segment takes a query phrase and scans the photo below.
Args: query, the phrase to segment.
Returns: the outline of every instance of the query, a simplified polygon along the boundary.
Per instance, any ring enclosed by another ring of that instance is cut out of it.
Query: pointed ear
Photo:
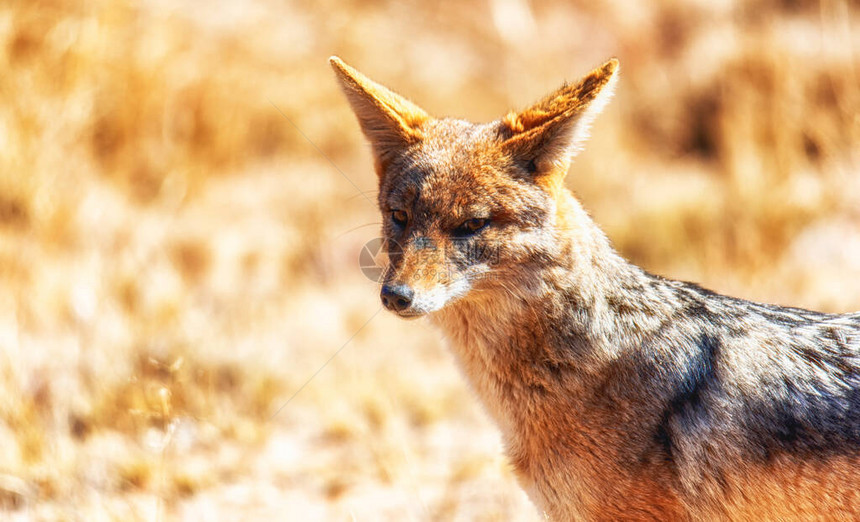
[[[332,56],[329,61],[351,106],[359,121],[361,129],[372,145],[379,166],[384,166],[391,158],[408,145],[423,138],[420,126],[430,118],[426,112],[405,98],[376,83],[346,64],[336,56]]]
[[[616,82],[619,63],[613,58],[587,75],[574,85],[565,85],[529,108],[517,113],[511,112],[502,121],[502,130],[506,138],[502,146],[517,162],[527,166],[527,170],[535,176],[551,175],[561,181],[566,174],[571,159],[581,148],[588,134],[588,128],[595,117],[602,109],[610,98]]]

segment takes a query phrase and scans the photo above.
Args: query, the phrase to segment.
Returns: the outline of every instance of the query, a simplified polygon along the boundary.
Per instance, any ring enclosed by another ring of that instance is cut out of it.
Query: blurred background
[[[326,62],[333,53],[436,114],[488,121],[525,105],[616,55],[623,67],[616,93],[566,180],[624,255],[648,270],[752,299],[838,312],[860,309],[860,10],[852,0],[607,1],[491,0],[472,2],[365,1],[35,0],[0,4],[0,430],[0,518],[7,520],[539,520],[502,457],[499,438],[463,381],[437,333],[422,321],[405,323],[379,311],[378,288],[358,270],[359,249],[379,232],[370,152]]]

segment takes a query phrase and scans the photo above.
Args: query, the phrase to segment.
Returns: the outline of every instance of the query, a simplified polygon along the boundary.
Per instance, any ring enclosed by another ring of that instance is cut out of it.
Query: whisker
[[[374,197],[378,194],[378,190],[368,190],[364,191],[356,191],[356,193],[346,198],[346,201],[351,201],[359,197],[367,198],[369,195]]]
[[[372,222],[370,223],[362,224],[347,230],[337,235],[335,238],[336,239],[340,238],[345,235],[360,229],[370,226],[381,226],[382,222]]]

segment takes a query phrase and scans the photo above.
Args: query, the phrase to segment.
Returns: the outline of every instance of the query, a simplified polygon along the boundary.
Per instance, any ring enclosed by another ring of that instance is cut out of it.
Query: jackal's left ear
[[[508,136],[501,146],[536,176],[552,174],[562,179],[567,171],[571,159],[581,148],[588,134],[588,128],[595,117],[603,108],[611,96],[617,79],[618,61],[613,58],[587,75],[574,85],[565,85],[529,108],[517,113],[511,112],[502,120],[503,132]]]
[[[361,129],[372,145],[376,156],[378,166],[384,166],[387,161],[409,144],[422,139],[421,124],[429,119],[429,114],[405,98],[376,83],[346,64],[336,56],[332,56],[329,60],[354,112],[358,118]]]

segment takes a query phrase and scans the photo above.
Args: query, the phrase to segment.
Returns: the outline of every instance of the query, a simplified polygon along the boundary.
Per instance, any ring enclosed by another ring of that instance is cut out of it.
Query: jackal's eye
[[[458,237],[463,237],[473,235],[486,227],[489,223],[489,219],[478,218],[474,218],[465,221],[454,230],[454,235]]]
[[[408,215],[406,211],[400,210],[392,210],[391,213],[391,218],[394,224],[400,227],[405,227],[408,221]]]

